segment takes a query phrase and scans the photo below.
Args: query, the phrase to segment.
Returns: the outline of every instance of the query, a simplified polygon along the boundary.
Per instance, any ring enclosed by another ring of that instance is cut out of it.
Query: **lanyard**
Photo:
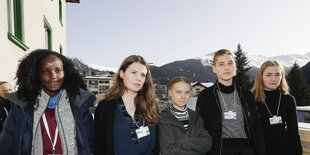
[[[278,113],[274,116],[278,116],[279,112],[280,105],[281,101],[281,93],[280,93],[278,105],[277,112]],[[272,117],[275,115],[272,115],[265,101],[265,105],[268,111],[268,112],[271,116]]]
[[[132,118],[133,121],[138,128],[140,128],[140,127],[135,120],[135,118]],[[143,124],[142,126],[143,128],[145,124],[143,120]]]
[[[52,141],[49,130],[48,124],[46,118],[45,114],[44,112],[42,118],[44,123],[45,129],[51,142],[53,149],[53,154],[55,151],[55,147],[57,142],[58,132],[58,128],[56,125],[56,129],[54,138],[54,142]]]
[[[228,111],[233,111],[234,113],[235,107],[235,97],[236,91],[236,87],[234,84],[234,98],[233,103],[234,101],[234,106],[232,110],[228,110],[226,106],[226,104],[223,96],[218,83],[217,81],[217,86],[218,86],[221,97],[223,101],[224,107],[228,113]]]
[[[3,106],[6,113],[6,116],[8,116],[8,112],[6,108]]]

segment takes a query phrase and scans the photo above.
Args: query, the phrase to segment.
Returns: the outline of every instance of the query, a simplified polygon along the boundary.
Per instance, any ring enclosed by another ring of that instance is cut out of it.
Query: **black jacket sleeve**
[[[291,97],[290,95],[290,104],[288,109],[289,109],[288,113],[287,124],[287,131],[290,144],[292,148],[292,154],[299,155],[303,154],[302,153],[302,149],[299,132],[298,127],[297,117],[296,108],[296,102],[292,95]]]
[[[101,101],[98,105],[95,112],[94,131],[94,147],[95,155],[103,155],[101,154],[109,155],[113,155],[114,153],[113,131],[113,126],[115,110],[116,105],[115,101],[111,100],[113,101]]]

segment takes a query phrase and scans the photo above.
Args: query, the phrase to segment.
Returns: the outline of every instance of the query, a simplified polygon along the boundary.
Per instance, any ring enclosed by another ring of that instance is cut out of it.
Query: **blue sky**
[[[80,0],[80,4],[75,4],[67,3],[67,52],[69,57],[76,57],[90,63],[117,68],[124,58],[132,54],[137,54],[143,56],[148,62],[159,66],[174,61],[203,56],[211,52],[224,48],[235,51],[239,42],[247,54],[252,54],[270,56],[297,53],[304,54],[310,51],[310,1],[308,0],[235,0]]]

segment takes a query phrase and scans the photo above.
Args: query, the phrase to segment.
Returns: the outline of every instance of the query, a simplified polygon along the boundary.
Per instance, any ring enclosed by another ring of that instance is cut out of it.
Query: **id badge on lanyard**
[[[140,126],[139,129],[136,130],[136,132],[138,139],[139,139],[146,136],[150,134],[148,126],[143,127],[145,126]]]
[[[282,124],[282,117],[280,116],[274,116],[269,118],[270,124],[271,125]]]
[[[45,128],[46,131],[52,145],[53,154],[52,152],[52,154],[48,153],[48,155],[62,155],[60,154],[55,154],[55,147],[57,142],[58,132],[58,127],[56,126],[54,141],[52,141],[50,134],[50,132],[46,118],[45,113],[43,113],[42,117]]]
[[[229,112],[224,112],[224,119],[227,120],[236,120],[237,119],[236,114],[237,116],[237,113],[232,111],[227,111]]]

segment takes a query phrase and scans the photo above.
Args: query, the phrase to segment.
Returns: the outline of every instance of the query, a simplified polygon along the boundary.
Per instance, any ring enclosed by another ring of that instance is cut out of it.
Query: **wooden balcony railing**
[[[301,141],[303,148],[303,155],[310,155],[310,129],[308,124],[307,126],[308,122],[307,124],[305,123],[299,123],[299,130]]]

